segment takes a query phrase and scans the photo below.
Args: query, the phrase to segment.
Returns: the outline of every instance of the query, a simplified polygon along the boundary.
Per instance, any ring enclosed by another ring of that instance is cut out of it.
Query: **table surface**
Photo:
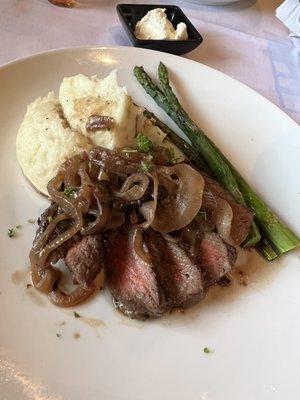
[[[275,10],[284,0],[242,0],[234,4],[225,6],[205,6],[186,1],[140,1],[132,1],[132,3],[178,4],[204,37],[204,43],[186,57],[213,67],[246,84],[276,104],[300,124],[300,39],[291,39],[287,29],[275,16]],[[46,0],[0,0],[0,64],[19,58],[51,49],[85,45],[99,45],[103,46],[120,45],[127,46],[131,45],[119,22],[116,12],[117,1],[101,0],[81,0],[78,7],[69,9],[53,6]]]

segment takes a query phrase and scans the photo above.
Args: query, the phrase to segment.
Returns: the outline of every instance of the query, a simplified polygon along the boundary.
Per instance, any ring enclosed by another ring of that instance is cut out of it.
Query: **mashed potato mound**
[[[124,88],[118,86],[116,71],[112,71],[107,77],[100,79],[95,76],[89,77],[82,74],[64,78],[60,86],[59,101],[51,91],[46,97],[39,98],[29,105],[24,120],[19,129],[17,137],[17,157],[24,174],[40,192],[47,194],[47,184],[55,176],[61,165],[67,158],[86,150],[94,146],[100,146],[110,149],[136,146],[136,136],[140,131],[150,138],[154,145],[172,148],[177,160],[182,162],[185,156],[171,143],[167,139],[165,133],[143,114],[144,108],[136,106]],[[94,114],[101,116],[108,116],[113,118],[113,126],[109,129],[103,129],[96,131],[88,131],[86,127],[89,117]]]
[[[94,145],[98,145],[111,149],[118,147],[130,146],[134,144],[134,139],[136,132],[136,116],[140,108],[134,105],[132,99],[127,93],[126,88],[118,86],[116,71],[113,71],[103,79],[100,79],[95,76],[89,77],[81,74],[74,76],[64,78],[60,86],[59,98],[64,114],[72,129],[78,130],[92,141]],[[93,114],[112,117],[114,121],[113,127],[109,129],[103,129],[93,132],[87,131],[86,126],[88,119]]]
[[[60,166],[66,159],[91,147],[90,141],[80,133],[72,130],[68,125],[63,116],[61,107],[53,92],[50,92],[47,97],[39,98],[29,105],[24,119],[19,129],[16,143],[17,153],[17,157],[24,174],[37,189],[44,194],[48,194],[47,187],[49,180],[53,178],[57,172]]]

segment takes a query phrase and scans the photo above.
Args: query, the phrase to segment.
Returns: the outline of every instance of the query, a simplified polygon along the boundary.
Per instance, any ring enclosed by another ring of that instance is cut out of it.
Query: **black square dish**
[[[117,7],[118,16],[125,30],[134,46],[155,50],[163,51],[169,53],[180,55],[187,53],[191,51],[201,44],[203,38],[178,6],[155,4],[118,4]],[[147,13],[149,11],[156,8],[162,8],[166,10],[165,12],[169,20],[176,29],[177,24],[181,22],[186,23],[188,34],[188,40],[143,40],[137,39],[134,33],[136,23],[142,19]]]

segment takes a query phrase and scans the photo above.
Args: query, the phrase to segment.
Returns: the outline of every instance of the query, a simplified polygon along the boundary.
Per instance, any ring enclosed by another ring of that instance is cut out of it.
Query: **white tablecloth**
[[[148,1],[152,3],[173,4],[179,5],[204,37],[204,42],[200,47],[186,56],[215,68],[245,83],[275,103],[300,124],[300,46],[299,39],[291,39],[285,26],[275,18],[275,10],[282,0],[242,0],[232,5],[215,7],[198,5],[187,1],[165,1],[160,2],[156,1]],[[82,3],[77,8],[69,9],[53,6],[46,0],[0,0],[0,65],[11,60],[50,49],[83,45],[131,45],[119,22],[115,8],[118,1],[100,0],[78,0]],[[136,3],[148,2],[142,1],[130,1]]]

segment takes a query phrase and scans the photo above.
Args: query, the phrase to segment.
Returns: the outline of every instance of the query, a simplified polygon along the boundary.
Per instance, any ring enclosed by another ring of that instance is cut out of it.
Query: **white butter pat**
[[[136,24],[135,31],[135,35],[138,39],[143,40],[187,40],[188,36],[186,24],[181,22],[177,26],[175,30],[172,24],[168,19],[165,13],[165,9],[159,8],[151,10]]]
[[[131,98],[127,93],[126,88],[118,86],[116,71],[112,71],[106,78],[100,79],[95,76],[89,77],[82,75],[77,75],[72,77],[64,78],[60,86],[59,99],[65,116],[69,124],[72,129],[78,131],[90,139],[93,145],[102,146],[109,149],[113,149],[117,147],[132,146],[134,143],[136,131],[136,117],[139,107],[135,106]],[[92,132],[87,130],[86,125],[91,115],[105,116],[113,118],[113,127]]]

